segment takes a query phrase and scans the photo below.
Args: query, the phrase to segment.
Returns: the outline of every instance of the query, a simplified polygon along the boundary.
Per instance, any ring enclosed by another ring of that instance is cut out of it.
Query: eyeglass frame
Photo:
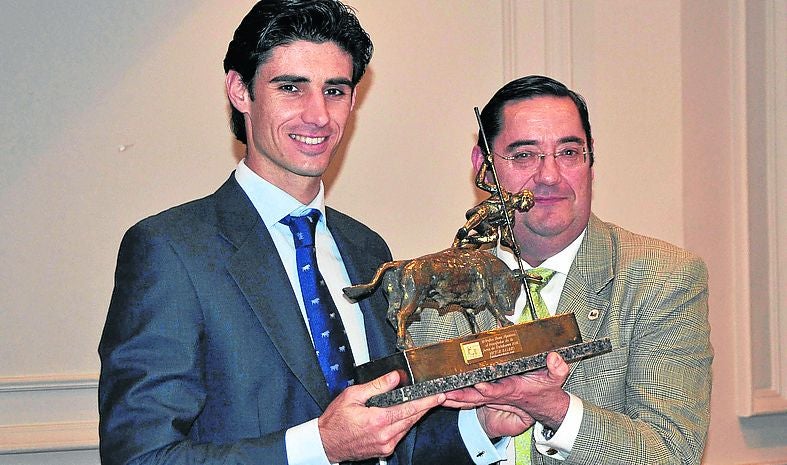
[[[547,153],[543,152],[531,154],[539,160],[539,162],[548,156],[552,156],[557,163],[559,158],[563,156],[561,153],[562,152],[569,149],[564,149],[551,153]],[[582,164],[586,163],[588,159],[588,156],[592,156],[594,152],[592,150],[588,150],[587,146],[583,144],[582,147],[583,160]],[[517,164],[518,159],[516,155],[510,157],[493,152],[493,154],[504,160]],[[570,167],[572,168],[580,166],[580,164]]]

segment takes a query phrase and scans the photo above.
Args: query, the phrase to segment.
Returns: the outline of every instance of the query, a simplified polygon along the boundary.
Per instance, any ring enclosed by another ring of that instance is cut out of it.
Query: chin
[[[303,166],[295,172],[297,174],[306,177],[320,177],[327,171],[329,164],[326,164],[317,166],[311,165]]]
[[[540,221],[534,218],[526,227],[538,236],[547,237],[553,237],[565,232],[570,226],[570,222],[558,222],[560,223],[545,221]]]
[[[306,176],[319,176],[327,170],[330,164],[332,158],[327,155],[321,155],[318,157],[305,157],[301,158],[302,163],[296,166],[293,163],[293,168],[300,174]]]

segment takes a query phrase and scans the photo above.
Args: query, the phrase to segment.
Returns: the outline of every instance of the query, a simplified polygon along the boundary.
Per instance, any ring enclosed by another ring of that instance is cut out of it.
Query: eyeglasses
[[[575,145],[565,147],[554,153],[542,153],[526,150],[519,151],[509,156],[496,154],[498,157],[508,161],[513,165],[518,168],[526,170],[534,169],[538,167],[542,159],[548,156],[552,156],[559,167],[567,169],[575,168],[585,163],[588,155],[592,155],[592,152],[587,150],[583,145]]]

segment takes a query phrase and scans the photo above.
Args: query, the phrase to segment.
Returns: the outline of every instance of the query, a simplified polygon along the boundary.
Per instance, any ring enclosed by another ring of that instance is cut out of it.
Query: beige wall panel
[[[362,81],[361,99],[350,139],[338,173],[330,185],[329,202],[365,221],[387,239],[396,257],[405,258],[440,250],[450,245],[454,234],[464,221],[464,212],[478,201],[472,183],[471,151],[477,130],[473,107],[482,106],[502,83],[502,39],[500,2],[466,0],[440,4],[415,0],[397,1],[395,9],[390,2],[357,0],[352,2],[375,43],[375,53],[366,82]]]
[[[588,100],[596,151],[594,209],[601,217],[638,232],[683,245],[683,205],[681,133],[681,62],[680,1],[641,2],[620,0],[572,2],[573,42],[573,84]]]

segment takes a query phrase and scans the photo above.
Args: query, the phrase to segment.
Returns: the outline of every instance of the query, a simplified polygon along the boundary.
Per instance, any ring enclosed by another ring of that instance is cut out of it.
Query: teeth
[[[325,141],[328,137],[309,137],[292,134],[291,133],[290,137],[295,140],[299,142],[304,143],[308,145],[316,145],[321,143]]]

